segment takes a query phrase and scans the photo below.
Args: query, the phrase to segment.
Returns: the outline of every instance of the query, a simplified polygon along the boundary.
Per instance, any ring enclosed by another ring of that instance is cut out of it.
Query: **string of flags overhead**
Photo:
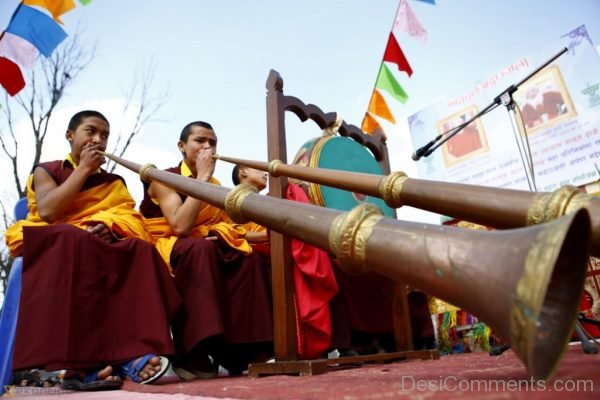
[[[0,35],[0,85],[7,91],[10,96],[16,96],[26,85],[21,68],[32,69],[39,53],[48,59],[60,43],[66,39],[68,35],[61,26],[63,23],[60,17],[77,6],[73,0],[22,0],[15,10],[6,29]],[[88,5],[92,0],[78,0],[81,5]]]
[[[413,75],[413,70],[399,44],[397,38],[402,33],[423,42],[427,41],[428,32],[423,26],[410,6],[407,0],[400,0],[398,8],[385,50],[374,88],[361,127],[364,132],[371,134],[377,129],[384,132],[376,117],[384,119],[395,125],[395,119],[381,91],[383,91],[402,104],[406,103],[409,97],[395,77],[387,63],[396,64],[398,71],[405,72],[409,78]],[[434,5],[436,0],[416,0]]]

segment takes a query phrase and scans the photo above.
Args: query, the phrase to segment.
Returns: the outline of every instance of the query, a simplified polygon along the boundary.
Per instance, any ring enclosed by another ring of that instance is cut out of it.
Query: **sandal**
[[[60,388],[64,390],[85,391],[120,390],[123,383],[121,380],[112,380],[102,379],[98,380],[98,372],[93,372],[95,373],[86,374],[82,381],[79,377],[68,378],[64,378]]]
[[[207,363],[202,370],[196,369],[186,369],[179,365],[174,362],[172,367],[174,372],[179,378],[183,380],[188,381],[199,379],[210,379],[215,378],[218,374],[218,365],[211,362],[206,354],[206,361]]]
[[[153,354],[147,354],[141,357],[135,358],[128,362],[121,365],[121,371],[120,375],[122,379],[129,378],[135,383],[146,384],[153,382],[163,376],[169,368],[170,362],[168,358],[161,356],[157,356]],[[155,374],[144,380],[139,375],[150,359],[157,357],[160,359],[160,364],[161,368],[160,371],[155,371]]]

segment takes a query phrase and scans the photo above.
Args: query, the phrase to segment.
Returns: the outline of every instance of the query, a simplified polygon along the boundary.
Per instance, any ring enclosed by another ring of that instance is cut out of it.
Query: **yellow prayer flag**
[[[393,124],[397,123],[396,122],[384,98],[378,90],[374,90],[369,104],[368,111],[373,114],[385,119]]]
[[[74,8],[75,6],[74,0],[24,0],[23,4],[31,6],[38,6],[47,9],[51,13],[53,17],[58,23],[63,24],[60,18],[60,15],[64,14]]]

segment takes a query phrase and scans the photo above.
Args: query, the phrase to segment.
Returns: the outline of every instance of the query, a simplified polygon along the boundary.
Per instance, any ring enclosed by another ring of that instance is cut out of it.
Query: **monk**
[[[245,184],[252,186],[257,190],[257,193],[265,189],[267,185],[268,175],[266,172],[240,165],[236,165],[232,171],[232,181],[234,185]],[[254,246],[254,249],[261,248],[260,244],[267,243],[268,239],[267,229],[263,226],[252,222],[248,222],[243,225],[247,231],[246,238],[249,243]]]
[[[153,238],[147,231],[122,178],[100,168],[105,160],[98,151],[105,151],[110,133],[110,123],[100,112],[87,110],[79,112],[71,118],[65,135],[71,152],[62,160],[41,163],[35,166],[27,183],[28,217],[10,227],[5,236],[12,257],[23,256],[22,289],[13,360],[14,370],[43,367],[47,370],[71,370],[64,378],[63,389],[88,390],[119,389],[124,378],[143,383],[150,383],[166,372],[169,362],[165,356],[175,354],[169,326],[181,300],[169,276],[168,269],[153,245]]]
[[[140,210],[146,219],[146,224],[157,240],[156,245],[164,260],[169,264],[177,288],[184,302],[182,312],[178,314],[172,328],[177,354],[173,369],[180,378],[187,380],[210,378],[216,375],[218,364],[228,370],[230,374],[239,374],[247,368],[249,362],[266,360],[272,355],[273,324],[268,271],[259,255],[255,254],[246,239],[246,231],[243,226],[232,223],[225,212],[200,200],[183,195],[157,182],[145,184],[145,195]],[[183,159],[178,165],[165,171],[192,178],[203,183],[220,184],[214,176],[217,137],[211,125],[200,120],[186,125],[179,136],[178,147]]]

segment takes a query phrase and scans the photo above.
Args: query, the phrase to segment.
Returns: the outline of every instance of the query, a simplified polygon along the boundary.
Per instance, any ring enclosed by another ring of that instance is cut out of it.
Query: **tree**
[[[37,68],[28,73],[26,88],[13,98],[5,97],[0,116],[0,158],[9,163],[12,176],[8,175],[14,182],[14,191],[0,198],[0,235],[3,239],[6,228],[14,222],[12,216],[12,207],[17,199],[27,196],[26,179],[32,169],[40,160],[50,121],[67,90],[73,85],[80,74],[95,58],[96,45],[86,46],[81,43],[79,30],[56,49],[50,58],[40,58]],[[170,97],[167,89],[155,97],[151,97],[152,86],[156,67],[155,62],[145,62],[138,68],[131,87],[127,94],[123,114],[132,113],[134,121],[131,126],[119,132],[112,153],[123,156],[130,145],[139,134],[145,124],[150,121],[166,103]],[[16,133],[17,114],[23,115],[28,122],[33,140],[33,149],[20,148]],[[12,261],[3,240],[0,245],[0,287],[4,293]],[[116,166],[108,164],[106,169],[112,172]],[[27,160],[32,157],[31,165]]]
[[[123,108],[123,115],[133,114],[133,122],[128,126],[122,126],[112,150],[109,152],[119,157],[122,157],[133,141],[138,138],[142,128],[147,123],[154,120],[154,117],[158,112],[170,99],[170,94],[167,89],[163,89],[160,93],[155,96],[151,95],[156,69],[156,61],[151,60],[143,60],[140,65],[136,68],[135,76],[139,78],[134,80],[126,95],[126,101]],[[113,172],[117,165],[112,160],[107,163],[105,169],[110,172]]]

